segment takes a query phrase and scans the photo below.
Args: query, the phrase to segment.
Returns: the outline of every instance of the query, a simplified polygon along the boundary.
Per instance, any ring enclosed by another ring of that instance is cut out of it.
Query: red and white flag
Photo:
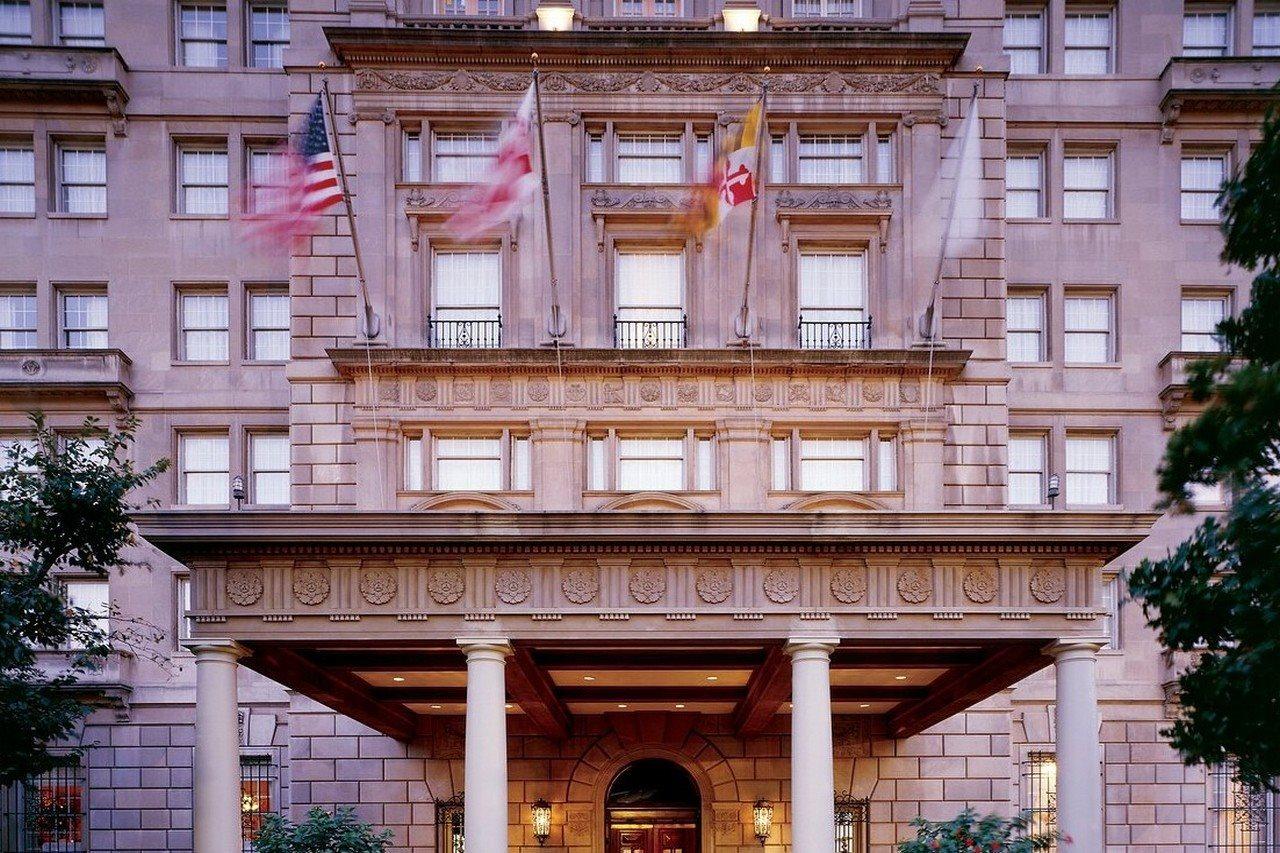
[[[513,218],[527,202],[539,184],[533,170],[532,153],[532,127],[535,104],[535,89],[532,83],[524,96],[514,117],[500,136],[495,163],[487,179],[476,185],[473,193],[447,222],[447,227],[458,238],[464,240],[472,239]]]

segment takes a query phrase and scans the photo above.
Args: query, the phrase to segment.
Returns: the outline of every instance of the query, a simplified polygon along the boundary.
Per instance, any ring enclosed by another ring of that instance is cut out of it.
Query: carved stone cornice
[[[847,189],[802,190],[788,187],[781,190],[774,199],[775,214],[782,227],[782,252],[789,252],[792,221],[811,218],[822,220],[859,219],[877,222],[880,238],[878,242],[880,252],[885,253],[888,245],[888,224],[893,211],[893,202],[889,193],[883,188],[870,193]]]
[[[125,136],[127,132],[125,110],[129,97],[127,90],[128,68],[115,48],[18,45],[0,47],[0,102],[39,105],[51,103],[96,105],[104,109],[111,122],[114,135]]]

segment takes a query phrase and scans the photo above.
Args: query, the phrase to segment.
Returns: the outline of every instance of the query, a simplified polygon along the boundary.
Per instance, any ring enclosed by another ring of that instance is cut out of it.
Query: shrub
[[[353,809],[341,807],[331,814],[316,806],[310,810],[305,821],[296,825],[279,815],[273,814],[264,816],[262,827],[251,846],[258,853],[386,853],[392,834],[390,830],[375,834],[372,828],[357,818]]]
[[[1029,812],[1013,818],[1004,818],[994,815],[979,818],[972,809],[967,809],[954,819],[944,822],[931,822],[918,818],[911,822],[917,830],[917,838],[899,843],[898,853],[1029,853],[1033,851],[1049,849],[1054,844],[1055,834],[1031,834]]]

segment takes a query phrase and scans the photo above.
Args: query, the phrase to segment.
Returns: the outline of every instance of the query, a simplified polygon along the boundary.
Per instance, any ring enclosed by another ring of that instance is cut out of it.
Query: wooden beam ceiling
[[[791,691],[791,663],[785,653],[782,645],[778,644],[770,649],[764,662],[753,674],[746,688],[746,696],[740,701],[733,714],[733,726],[740,736],[747,737],[763,732],[784,703],[789,699]]]
[[[505,670],[506,687],[508,696],[545,735],[558,739],[567,738],[571,730],[569,713],[562,703],[547,672],[534,663],[529,651],[525,646],[517,644],[513,648],[512,658],[507,663]]]

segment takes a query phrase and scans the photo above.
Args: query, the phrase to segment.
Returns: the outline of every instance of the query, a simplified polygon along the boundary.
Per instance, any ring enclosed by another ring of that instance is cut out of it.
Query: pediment
[[[431,497],[413,506],[413,510],[452,511],[458,512],[473,511],[516,511],[520,508],[511,502],[490,494],[478,492],[450,492]]]
[[[800,498],[787,505],[785,509],[796,511],[815,512],[851,512],[887,509],[884,505],[873,499],[863,495],[835,492],[828,492],[808,495]]]
[[[701,512],[705,509],[695,502],[673,494],[661,492],[638,492],[616,498],[599,507],[599,511],[688,511]]]

